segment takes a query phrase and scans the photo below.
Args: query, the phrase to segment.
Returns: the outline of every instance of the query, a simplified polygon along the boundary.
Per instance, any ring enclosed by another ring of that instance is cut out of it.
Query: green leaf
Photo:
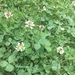
[[[8,41],[11,42],[12,40],[12,38],[9,38]]]
[[[52,70],[56,71],[56,70],[60,69],[60,64],[55,61],[52,61]]]
[[[56,26],[51,19],[49,22],[48,30],[52,30],[51,29],[56,27]]]
[[[1,47],[3,48],[0,48],[0,50],[2,53],[6,52],[6,51],[5,47]]]
[[[1,71],[0,74],[1,75],[3,75]]]
[[[49,41],[49,40],[42,38],[39,40],[39,43],[46,46],[50,46],[51,44]]]
[[[41,36],[44,40],[47,36],[50,36],[52,34],[48,33],[41,32]]]
[[[35,65],[32,72],[32,73],[36,74],[34,73],[38,73],[39,70],[38,65]]]
[[[50,73],[50,67],[51,69],[50,65],[43,64],[44,70],[45,68],[46,73]]]
[[[8,46],[10,45],[10,42],[6,42],[5,45]]]
[[[48,30],[52,30],[50,29],[54,28],[56,27],[54,25],[51,26],[50,27],[49,25]]]
[[[25,50],[25,53],[28,54],[32,54],[33,52],[34,51],[30,48],[29,48]]]
[[[23,75],[32,75],[31,72],[25,72],[25,74]]]
[[[30,59],[34,60],[39,58],[39,56],[37,55],[35,55],[30,57],[32,58]]]
[[[3,57],[3,53],[1,51],[0,54],[0,58]]]
[[[21,68],[18,72],[18,75],[25,75],[25,71],[22,69]]]
[[[15,58],[12,54],[10,57],[9,55],[8,61],[9,63],[13,63],[15,59]]]
[[[37,50],[40,49],[41,45],[38,43],[36,44],[34,44],[34,48]]]
[[[14,66],[10,64],[8,64],[5,69],[6,71],[10,72],[14,70]]]
[[[45,46],[45,47],[47,51],[47,52],[51,52],[51,47],[49,46]]]
[[[4,60],[0,62],[0,66],[2,67],[6,67],[8,63],[8,62]]]
[[[29,41],[25,41],[25,45],[27,49],[28,47],[29,49],[30,45]]]
[[[0,43],[3,41],[3,37],[4,36],[0,35]]]
[[[14,63],[17,52],[16,50],[14,51],[13,52],[8,58],[8,62],[10,63]]]

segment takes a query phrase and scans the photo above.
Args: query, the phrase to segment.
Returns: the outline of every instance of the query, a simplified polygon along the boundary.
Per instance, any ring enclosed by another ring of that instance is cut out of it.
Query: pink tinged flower
[[[29,28],[32,29],[33,29],[34,25],[35,27],[34,22],[30,21],[25,22],[26,25],[24,26]]]
[[[19,41],[16,47],[16,50],[19,51],[24,51],[25,49],[24,43],[22,42],[20,43]]]
[[[11,14],[11,12],[5,12],[4,15],[7,20],[9,18],[14,15]]]
[[[44,25],[40,25],[39,28],[40,30],[44,30],[45,26],[44,28]]]
[[[64,52],[63,48],[60,46],[58,47],[57,48],[57,53],[63,54]]]

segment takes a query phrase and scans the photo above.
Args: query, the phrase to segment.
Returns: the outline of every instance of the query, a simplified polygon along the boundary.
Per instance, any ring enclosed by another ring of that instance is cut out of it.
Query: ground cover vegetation
[[[0,75],[75,75],[75,1],[73,0],[0,0]]]

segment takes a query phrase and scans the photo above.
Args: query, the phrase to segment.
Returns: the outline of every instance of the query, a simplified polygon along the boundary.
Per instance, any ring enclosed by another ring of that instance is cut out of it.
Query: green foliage
[[[39,75],[74,75],[75,73],[75,2],[72,1],[74,0],[0,0],[0,75]],[[10,12],[6,15],[4,15],[8,12]],[[60,52],[62,51],[61,50],[65,52],[61,53]],[[28,20],[30,22],[27,24]],[[59,48],[61,48],[60,50],[59,52]],[[57,51],[58,49],[58,53]]]
[[[10,72],[14,70],[14,66],[10,64],[8,64],[5,69],[6,71]]]

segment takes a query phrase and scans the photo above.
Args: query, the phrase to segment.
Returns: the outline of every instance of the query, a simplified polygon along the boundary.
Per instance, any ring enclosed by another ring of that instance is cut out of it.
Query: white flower
[[[60,46],[57,48],[57,53],[63,54],[64,52],[63,48]]]
[[[29,28],[33,29],[34,25],[35,27],[34,22],[30,21],[26,21],[28,22],[24,22],[27,24],[25,26]]]
[[[72,4],[74,7],[75,5],[75,1],[72,1],[71,5]]]
[[[24,51],[25,49],[24,43],[22,42],[20,43],[19,41],[16,47],[16,50],[19,51]]]
[[[43,5],[42,11],[46,11],[46,7],[44,6]]]
[[[11,14],[11,12],[5,12],[4,15],[7,20],[9,18],[14,15]]]
[[[39,28],[41,30],[43,30],[45,28],[44,25],[40,25]]]
[[[66,29],[63,28],[59,28],[63,31]]]

